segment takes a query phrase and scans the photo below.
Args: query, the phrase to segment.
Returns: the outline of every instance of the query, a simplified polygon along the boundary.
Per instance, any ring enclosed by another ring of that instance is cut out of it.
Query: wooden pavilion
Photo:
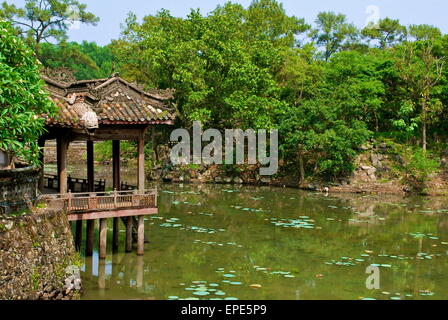
[[[175,118],[174,109],[171,103],[172,97],[172,90],[159,90],[145,91],[114,74],[111,78],[64,83],[42,75],[52,99],[58,107],[58,114],[53,118],[45,117],[47,133],[39,139],[39,144],[43,149],[46,140],[57,140],[57,184],[59,195],[52,197],[60,202],[70,221],[76,221],[76,243],[79,247],[82,240],[82,222],[87,220],[86,254],[92,256],[95,220],[100,220],[100,258],[104,259],[106,255],[107,231],[107,219],[113,218],[113,250],[118,249],[119,219],[124,220],[126,227],[126,251],[132,251],[133,229],[137,230],[137,254],[142,255],[144,246],[144,216],[157,213],[157,190],[145,190],[145,161],[144,157],[145,137],[148,128],[158,125],[172,125]],[[68,190],[67,161],[67,152],[69,144],[74,141],[86,141],[87,155],[87,173],[88,193],[78,193]],[[113,140],[113,192],[96,193],[94,171],[94,141]],[[138,188],[133,191],[120,191],[120,144],[122,140],[136,141],[138,145]],[[39,188],[43,189],[43,171]]]

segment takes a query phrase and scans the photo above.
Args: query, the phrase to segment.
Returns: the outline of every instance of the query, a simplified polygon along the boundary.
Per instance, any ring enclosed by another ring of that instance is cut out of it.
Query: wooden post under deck
[[[45,139],[41,138],[39,138],[38,143],[38,145],[40,149],[39,154],[39,158],[41,166],[41,169],[39,177],[38,187],[39,191],[43,193],[44,189],[44,174],[45,154],[44,150],[45,144]]]
[[[126,240],[125,251],[127,252],[131,252],[132,250],[133,239],[132,236],[132,228],[133,224],[132,221],[132,217],[126,217]]]
[[[100,219],[100,235],[99,246],[100,250],[99,257],[101,259],[106,259],[107,253],[107,219]]]
[[[138,143],[138,190],[142,192],[145,190],[145,161],[144,154],[145,144],[144,133],[143,131],[139,138]]]
[[[113,186],[114,190],[119,191],[121,190],[120,171],[120,140],[114,140],[113,143]],[[112,248],[113,252],[117,252],[119,245],[119,219],[114,217],[113,222],[113,235]]]
[[[67,182],[68,178],[67,173],[67,159],[68,141],[64,138],[62,137],[57,139],[57,163],[58,177],[58,181],[59,191],[61,195],[65,195],[67,192]]]
[[[145,228],[144,223],[144,216],[139,216],[138,219],[138,231],[137,250],[137,255],[142,256],[140,255],[144,255],[144,232]]]
[[[145,190],[145,182],[146,178],[145,173],[145,139],[146,129],[141,132],[139,137],[138,144],[138,190],[143,193]],[[141,222],[139,217],[137,225],[137,247],[138,245],[137,254],[139,255],[143,255],[144,245],[145,241],[148,242],[150,241],[144,238],[144,218]],[[141,249],[140,246],[140,242],[142,242]],[[142,239],[140,239],[141,233],[142,235]]]
[[[88,192],[94,192],[95,187],[94,176],[94,146],[93,141],[87,141],[87,166],[88,188]],[[87,220],[86,243],[86,256],[92,256],[93,252],[94,238],[95,220]]]

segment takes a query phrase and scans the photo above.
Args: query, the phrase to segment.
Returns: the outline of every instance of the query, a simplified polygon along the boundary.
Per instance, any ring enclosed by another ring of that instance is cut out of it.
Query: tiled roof
[[[117,76],[105,79],[79,81],[69,84],[60,83],[52,79],[42,76],[46,83],[52,99],[56,104],[60,112],[57,116],[45,119],[48,126],[83,128],[92,126],[91,116],[96,117],[98,125],[105,124],[173,124],[175,117],[175,108],[172,103],[173,95],[173,90],[152,90],[148,92],[142,90],[135,85],[129,83]]]

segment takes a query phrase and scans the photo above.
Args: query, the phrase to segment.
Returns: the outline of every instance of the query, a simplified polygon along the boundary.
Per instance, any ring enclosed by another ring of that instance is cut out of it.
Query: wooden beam
[[[120,169],[120,140],[114,140],[112,144],[113,146],[113,173],[113,186],[114,190],[119,191],[121,190]],[[117,252],[119,245],[119,218],[113,218],[113,235],[112,248],[113,252]]]
[[[77,221],[76,222],[75,242],[75,246],[78,251],[80,250],[83,236],[82,231],[83,233],[83,222],[82,220],[79,220]]]
[[[113,218],[130,217],[144,215],[154,215],[158,214],[158,208],[144,208],[140,209],[129,209],[113,211],[89,212],[91,213],[76,213],[68,215],[68,221],[87,220],[104,219]]]
[[[132,250],[133,239],[132,236],[132,216],[130,216],[126,218],[126,240],[125,251],[127,252],[131,252]]]
[[[95,192],[94,170],[94,145],[93,141],[87,141],[87,170],[88,190],[90,192]]]
[[[65,138],[66,137],[61,137],[57,139],[57,160],[58,180],[59,190],[60,194],[66,194],[68,190],[67,189],[67,178],[68,180],[67,171],[67,152],[69,143],[68,142]]]
[[[144,258],[141,256],[139,256],[138,255],[136,264],[137,264],[136,280],[136,284],[139,289],[143,288],[144,272]]]
[[[145,137],[144,130],[139,137],[138,146],[138,188],[141,192],[145,190],[145,159],[144,154],[145,144],[145,140],[144,135]]]
[[[141,256],[144,255],[144,232],[145,234],[144,216],[139,216],[138,219],[138,230],[137,251],[137,255]]]
[[[114,253],[118,252],[119,246],[119,218],[113,218],[113,226],[112,245],[112,249],[113,253]]]
[[[95,192],[94,169],[94,145],[93,141],[87,141],[87,170],[88,192]],[[93,256],[94,236],[95,224],[95,220],[87,220],[86,243],[86,256]]]
[[[118,191],[120,191],[121,186],[120,175],[120,141],[118,140],[114,140],[113,143],[113,188]]]
[[[103,260],[105,259],[101,259],[99,262],[98,267],[98,288],[101,289],[100,294],[103,295],[104,295],[104,289],[106,289],[106,261]]]
[[[94,236],[95,224],[95,220],[87,220],[86,242],[86,256],[89,257],[93,255]]]
[[[107,253],[107,219],[100,219],[100,231],[99,250],[99,258],[102,259],[106,259]]]
[[[45,143],[45,139],[41,137],[38,141],[38,145],[40,149],[39,154],[39,160],[41,165],[41,169],[39,178],[38,187],[39,191],[43,192],[44,190],[44,175],[45,155],[45,149],[44,151]]]

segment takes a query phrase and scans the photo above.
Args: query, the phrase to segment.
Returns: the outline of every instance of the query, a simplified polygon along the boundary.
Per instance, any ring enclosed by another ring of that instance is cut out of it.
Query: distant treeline
[[[303,178],[307,175],[334,177],[350,174],[354,168],[353,161],[360,152],[360,147],[372,138],[390,139],[411,146],[428,157],[444,149],[447,125],[448,87],[445,59],[448,51],[448,37],[437,28],[429,25],[402,26],[398,20],[386,18],[360,29],[348,21],[345,15],[328,12],[320,13],[312,25],[303,19],[288,15],[281,4],[273,0],[255,0],[248,8],[229,2],[206,14],[194,9],[186,18],[173,17],[167,9],[145,17],[140,23],[134,14],[129,14],[119,39],[104,47],[91,43],[77,43],[61,41],[56,45],[42,44],[36,48],[38,57],[45,66],[52,68],[64,67],[72,70],[78,79],[107,77],[115,71],[128,80],[137,82],[147,87],[176,88],[176,102],[180,111],[179,126],[189,126],[195,120],[201,120],[206,127],[225,128],[276,128],[280,130],[280,150],[284,166],[297,171]]]

